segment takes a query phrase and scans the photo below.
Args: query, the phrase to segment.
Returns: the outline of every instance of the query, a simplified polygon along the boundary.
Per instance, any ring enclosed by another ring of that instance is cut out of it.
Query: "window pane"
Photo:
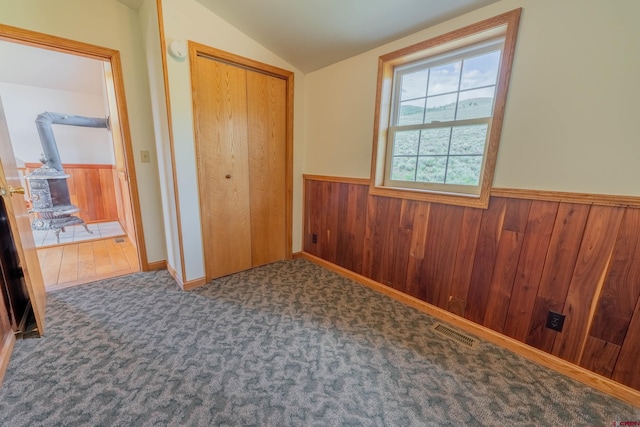
[[[392,180],[409,181],[415,181],[416,161],[416,157],[394,157],[392,166],[391,177]]]
[[[492,113],[495,87],[478,89],[460,92],[458,104],[458,109],[456,119],[458,120],[480,118],[491,117]]]
[[[427,95],[430,96],[457,91],[459,83],[461,66],[461,61],[431,68],[429,78],[428,91]]]
[[[393,156],[404,155],[417,155],[418,151],[418,147],[420,131],[418,130],[414,130],[412,131],[399,131],[395,133],[394,138]]]
[[[447,157],[445,156],[440,157],[427,156],[418,158],[418,169],[416,179],[417,182],[435,183],[444,183],[447,159]]]
[[[447,127],[445,128],[435,128],[422,130],[419,154],[422,155],[448,155],[449,144],[451,133],[451,127]]]
[[[453,156],[449,158],[449,163],[447,173],[446,183],[450,184],[469,185],[478,185],[479,183],[482,160],[482,156]]]
[[[402,75],[401,96],[401,100],[405,100],[419,98],[424,98],[426,95],[426,91],[428,75],[428,70],[426,69],[411,73]]]
[[[484,86],[495,85],[501,56],[501,50],[489,53],[463,60],[461,83],[460,90],[476,88]]]
[[[420,124],[423,122],[425,99],[423,98],[416,100],[401,102],[400,105],[397,124],[401,126],[403,125]]]
[[[450,121],[454,120],[457,94],[449,94],[447,95],[443,95],[427,98],[425,123],[429,123],[437,121]]]
[[[458,126],[453,128],[451,139],[451,145],[450,154],[484,155],[485,144],[488,126],[487,124],[480,124],[478,125]]]

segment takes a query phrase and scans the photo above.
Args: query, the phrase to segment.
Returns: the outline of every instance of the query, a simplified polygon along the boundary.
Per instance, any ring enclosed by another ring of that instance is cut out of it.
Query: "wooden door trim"
[[[120,130],[122,134],[125,161],[128,179],[138,255],[141,268],[144,272],[149,270],[141,216],[139,196],[134,161],[134,157],[127,109],[121,60],[119,51],[86,43],[6,25],[0,23],[0,40],[12,42],[52,50],[63,53],[74,54],[111,63],[117,106],[117,111],[120,121]]]
[[[286,122],[285,155],[286,160],[285,173],[286,196],[285,205],[286,259],[292,259],[292,217],[293,195],[293,135],[294,73],[290,71],[208,46],[192,41],[188,41],[190,68],[190,75],[193,91],[193,82],[195,82],[195,64],[198,56],[205,57],[282,79],[286,81],[286,103],[285,112]],[[192,95],[192,106],[194,113],[196,110],[196,102]],[[194,114],[194,134],[197,138],[197,127]],[[198,155],[198,147],[194,140],[197,157]],[[205,277],[209,277],[207,272],[205,262]],[[201,234],[203,235],[202,225],[201,221]]]

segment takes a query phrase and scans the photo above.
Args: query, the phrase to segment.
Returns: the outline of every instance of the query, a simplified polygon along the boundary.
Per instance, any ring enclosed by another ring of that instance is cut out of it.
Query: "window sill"
[[[487,209],[489,202],[489,192],[485,191],[480,196],[472,195],[456,194],[415,189],[410,189],[381,186],[370,183],[369,194],[371,195],[406,199],[420,201],[469,207]]]

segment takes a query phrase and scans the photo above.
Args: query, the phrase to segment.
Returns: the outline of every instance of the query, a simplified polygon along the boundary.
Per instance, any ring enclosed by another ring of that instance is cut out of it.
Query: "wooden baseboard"
[[[296,258],[303,258],[308,260],[368,287],[407,305],[448,323],[537,363],[576,380],[637,407],[640,407],[640,391],[636,390],[561,359],[470,321],[447,311],[389,287],[366,277],[324,260],[306,252],[296,254]]]
[[[13,333],[7,335],[0,349],[0,385],[1,385],[8,366],[13,349],[16,341],[15,336]]]
[[[167,264],[166,260],[161,260],[163,261],[149,262],[148,265],[148,270],[145,271],[147,271],[162,270],[167,268]]]
[[[186,291],[194,289],[202,286],[206,284],[207,282],[206,278],[204,277],[185,282],[181,279],[175,270],[171,265],[167,263],[166,267],[171,276],[173,277],[176,282],[182,289]]]

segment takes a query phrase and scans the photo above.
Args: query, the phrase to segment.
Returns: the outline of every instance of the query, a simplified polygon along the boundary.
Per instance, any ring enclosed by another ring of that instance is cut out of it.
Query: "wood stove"
[[[70,175],[64,173],[53,131],[52,124],[58,124],[109,129],[108,119],[79,116],[71,116],[59,113],[45,112],[37,116],[36,123],[43,150],[42,166],[25,177],[29,185],[33,207],[29,213],[37,214],[31,225],[33,230],[54,230],[58,244],[60,231],[65,232],[65,227],[79,224],[84,226],[87,232],[92,233],[82,219],[74,215],[81,210],[71,203],[67,180]]]

